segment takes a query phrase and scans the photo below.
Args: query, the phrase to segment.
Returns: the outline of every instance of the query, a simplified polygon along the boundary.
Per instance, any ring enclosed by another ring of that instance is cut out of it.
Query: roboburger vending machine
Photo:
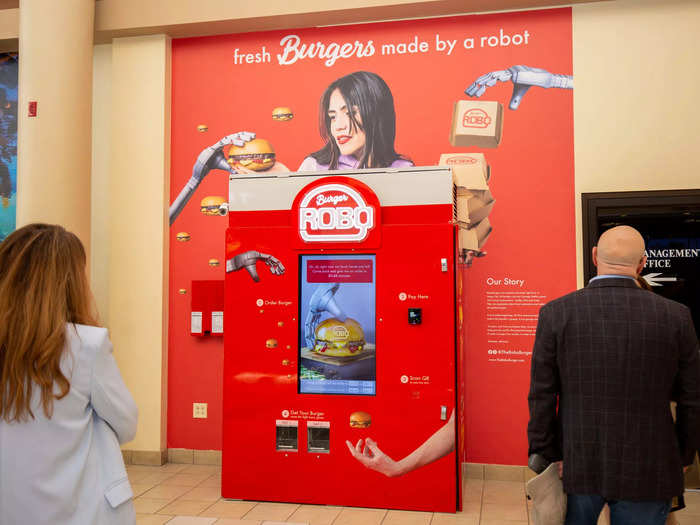
[[[456,257],[452,175],[449,168],[413,168],[377,171],[369,170],[230,177],[229,189],[229,224],[226,239],[224,400],[222,494],[225,498],[453,512],[462,506],[456,418],[458,357],[456,345]]]

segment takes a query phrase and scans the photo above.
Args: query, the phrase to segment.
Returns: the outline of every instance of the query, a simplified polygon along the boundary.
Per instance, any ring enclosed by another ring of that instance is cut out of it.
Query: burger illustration
[[[258,138],[247,142],[242,146],[232,145],[228,152],[228,163],[234,168],[239,164],[245,168],[255,171],[264,171],[272,167],[275,163],[275,153],[271,144],[265,139]]]
[[[313,351],[320,354],[329,356],[342,357],[355,356],[361,354],[366,343],[363,330],[360,324],[352,318],[348,318],[343,322],[335,318],[328,318],[319,324],[315,332],[315,339]]]
[[[362,411],[355,411],[350,416],[349,424],[351,428],[367,428],[371,426],[371,416],[369,413]]]
[[[227,203],[225,198],[221,196],[205,196],[201,201],[200,206],[200,210],[202,214],[212,216],[222,215],[226,215],[227,209]]]
[[[190,240],[190,234],[187,232],[180,232],[176,234],[176,240],[180,242],[186,242]]]
[[[277,107],[273,109],[272,114],[272,119],[276,121],[287,121],[293,119],[294,115],[291,109],[288,107],[281,106],[283,107]]]
[[[272,349],[277,347],[278,346],[278,342],[276,339],[272,338],[266,340],[266,348]]]
[[[208,131],[208,126],[203,124],[201,124],[197,126],[197,130],[202,133]]]
[[[214,267],[218,267],[220,263],[218,259],[214,258],[210,258],[208,262],[209,266]]]
[[[183,288],[180,288],[178,291],[179,294],[181,295],[185,295],[187,292],[187,290]]]

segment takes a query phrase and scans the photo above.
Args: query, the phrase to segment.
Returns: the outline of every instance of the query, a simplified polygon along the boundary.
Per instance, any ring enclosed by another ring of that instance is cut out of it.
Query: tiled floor
[[[127,466],[134,493],[138,525],[210,525],[274,525],[278,524],[295,525],[529,525],[529,515],[523,482],[464,479],[464,507],[462,512],[454,514],[337,507],[226,500],[220,498],[221,468],[217,466],[174,464],[167,464],[161,467]],[[676,514],[680,525],[700,524],[700,493],[686,493],[687,509]],[[607,523],[602,517],[600,523]]]

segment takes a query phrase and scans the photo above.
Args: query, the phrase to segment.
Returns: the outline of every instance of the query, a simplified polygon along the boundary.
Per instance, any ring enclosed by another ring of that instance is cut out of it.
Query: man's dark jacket
[[[683,493],[682,465],[691,464],[700,439],[700,351],[689,309],[683,305],[638,287],[632,279],[616,278],[595,279],[585,288],[548,303],[540,311],[532,360],[529,400],[530,416],[528,427],[529,453],[540,453],[548,459],[564,461],[564,489],[567,493],[596,494],[614,500],[668,500]],[[676,428],[668,405],[672,398],[678,402]]]

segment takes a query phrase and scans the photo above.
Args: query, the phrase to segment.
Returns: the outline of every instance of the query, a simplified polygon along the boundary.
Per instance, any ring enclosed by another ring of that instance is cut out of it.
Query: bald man
[[[592,254],[597,273],[587,287],[545,304],[540,311],[531,365],[531,382],[529,396],[530,420],[528,426],[529,454],[538,454],[551,462],[562,461],[561,467],[564,489],[568,496],[566,525],[595,525],[605,503],[609,504],[611,525],[664,525],[672,498],[683,494],[683,466],[692,464],[700,439],[700,351],[689,309],[683,305],[642,289],[634,282],[646,263],[643,238],[633,227],[621,226],[603,232]],[[677,423],[674,428],[669,406],[672,395],[678,402]]]

